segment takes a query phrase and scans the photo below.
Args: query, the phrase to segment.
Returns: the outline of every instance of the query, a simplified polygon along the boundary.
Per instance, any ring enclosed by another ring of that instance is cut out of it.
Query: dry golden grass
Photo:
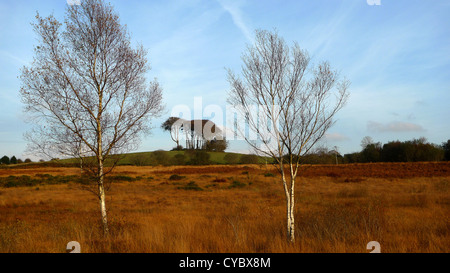
[[[98,202],[92,193],[80,189],[77,184],[56,185],[22,188],[0,188],[0,252],[64,252],[68,241],[80,241],[82,252],[196,252],[268,252],[273,253],[296,252],[368,252],[365,247],[369,241],[380,241],[382,252],[447,252],[450,245],[449,211],[450,207],[450,175],[438,177],[395,178],[391,179],[346,175],[312,176],[302,177],[297,183],[296,244],[286,243],[285,203],[283,189],[277,178],[263,175],[274,171],[263,168],[238,166],[219,173],[220,165],[208,169],[197,167],[180,168],[172,167],[118,167],[116,174],[145,177],[141,181],[114,183],[107,196],[111,233],[107,239],[102,236],[99,215]],[[75,175],[80,170],[66,168],[15,170],[14,175],[43,173]],[[180,180],[168,180],[173,172],[185,177]],[[188,190],[199,188],[186,186],[192,181],[203,190]]]

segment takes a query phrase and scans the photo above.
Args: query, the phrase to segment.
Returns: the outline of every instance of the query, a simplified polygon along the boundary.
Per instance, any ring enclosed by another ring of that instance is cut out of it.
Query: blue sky
[[[152,68],[148,75],[148,79],[158,78],[164,89],[164,101],[166,105],[166,113],[163,118],[152,121],[155,128],[150,136],[143,138],[139,151],[169,149],[174,146],[167,133],[160,131],[159,126],[170,114],[175,105],[184,104],[193,107],[195,97],[202,97],[203,106],[215,104],[225,108],[228,86],[226,68],[239,72],[242,62],[240,58],[248,43],[252,43],[254,30],[258,28],[271,30],[276,28],[281,36],[289,43],[297,41],[301,47],[309,51],[314,64],[325,59],[352,82],[348,104],[337,116],[337,122],[329,131],[325,141],[328,147],[338,146],[341,153],[360,151],[360,140],[367,135],[383,143],[393,140],[406,140],[424,136],[431,142],[440,144],[450,138],[450,16],[450,1],[381,0],[381,6],[368,5],[366,0],[268,1],[183,0],[139,1],[112,0],[111,2],[132,35],[133,43],[142,45],[149,50],[148,58]],[[20,82],[18,78],[21,67],[31,62],[36,39],[30,24],[34,19],[37,10],[44,17],[53,12],[56,18],[63,20],[66,1],[27,0],[8,1],[0,0],[0,156],[7,155],[25,159],[26,143],[22,136],[31,126],[26,123],[19,95]],[[244,143],[231,141],[229,150],[245,152],[249,149]]]

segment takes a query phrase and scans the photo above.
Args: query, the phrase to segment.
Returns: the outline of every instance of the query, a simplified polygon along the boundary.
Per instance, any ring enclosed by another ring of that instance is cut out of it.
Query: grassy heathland
[[[449,213],[450,205],[450,163],[411,163],[403,164],[388,163],[384,164],[316,165],[303,168],[297,182],[296,232],[297,241],[290,245],[286,239],[285,197],[279,174],[269,165],[156,166],[120,166],[109,176],[113,183],[107,195],[107,201],[111,234],[103,238],[97,198],[78,182],[79,168],[52,167],[0,169],[0,252],[44,252],[65,253],[68,241],[79,241],[82,253],[105,252],[160,252],[164,253],[215,252],[269,252],[273,253],[318,252],[368,252],[366,246],[369,241],[379,241],[382,252],[447,252],[450,241]]]

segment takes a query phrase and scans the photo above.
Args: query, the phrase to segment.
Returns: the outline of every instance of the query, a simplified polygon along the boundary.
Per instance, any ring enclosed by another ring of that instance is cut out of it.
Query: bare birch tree
[[[249,47],[243,56],[242,79],[229,70],[228,77],[231,86],[228,101],[245,120],[244,124],[234,124],[238,132],[258,154],[272,157],[280,174],[285,193],[287,213],[287,235],[290,242],[295,242],[295,223],[294,218],[295,196],[295,184],[301,165],[301,157],[308,153],[334,123],[333,117],[344,105],[348,96],[347,91],[350,83],[346,80],[339,81],[338,73],[332,70],[327,62],[322,62],[315,66],[311,66],[309,54],[296,43],[290,48],[277,33],[264,30],[256,30],[255,45]]]
[[[30,142],[29,148],[34,151],[65,155],[72,155],[78,151],[81,156],[91,156],[95,161],[95,192],[99,199],[104,234],[108,234],[108,227],[105,191],[105,175],[112,170],[113,166],[106,166],[105,162],[118,154],[137,148],[141,134],[150,131],[150,119],[159,115],[162,110],[162,91],[157,80],[147,83],[146,74],[150,68],[146,59],[147,52],[142,46],[132,47],[126,26],[121,25],[118,14],[115,13],[112,6],[100,0],[85,0],[79,5],[68,6],[64,25],[51,15],[45,18],[36,14],[36,22],[33,26],[38,38],[38,44],[35,48],[34,60],[31,65],[22,69],[21,78],[22,85],[20,91],[25,110],[31,117],[36,128],[25,136]]]

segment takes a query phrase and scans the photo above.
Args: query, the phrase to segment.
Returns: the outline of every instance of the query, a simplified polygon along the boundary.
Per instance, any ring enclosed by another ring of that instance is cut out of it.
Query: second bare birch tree
[[[287,236],[289,242],[295,242],[295,219],[294,215],[295,201],[295,187],[301,164],[301,157],[309,152],[333,124],[333,118],[346,102],[348,95],[349,82],[345,80],[339,81],[338,73],[332,69],[326,61],[312,67],[307,51],[301,49],[296,42],[291,48],[285,42],[277,33],[264,30],[257,30],[254,46],[249,46],[247,51],[243,56],[242,78],[236,75],[230,69],[228,77],[231,86],[228,101],[234,109],[241,114],[245,121],[234,125],[238,132],[258,154],[272,157],[280,174],[286,198]]]

